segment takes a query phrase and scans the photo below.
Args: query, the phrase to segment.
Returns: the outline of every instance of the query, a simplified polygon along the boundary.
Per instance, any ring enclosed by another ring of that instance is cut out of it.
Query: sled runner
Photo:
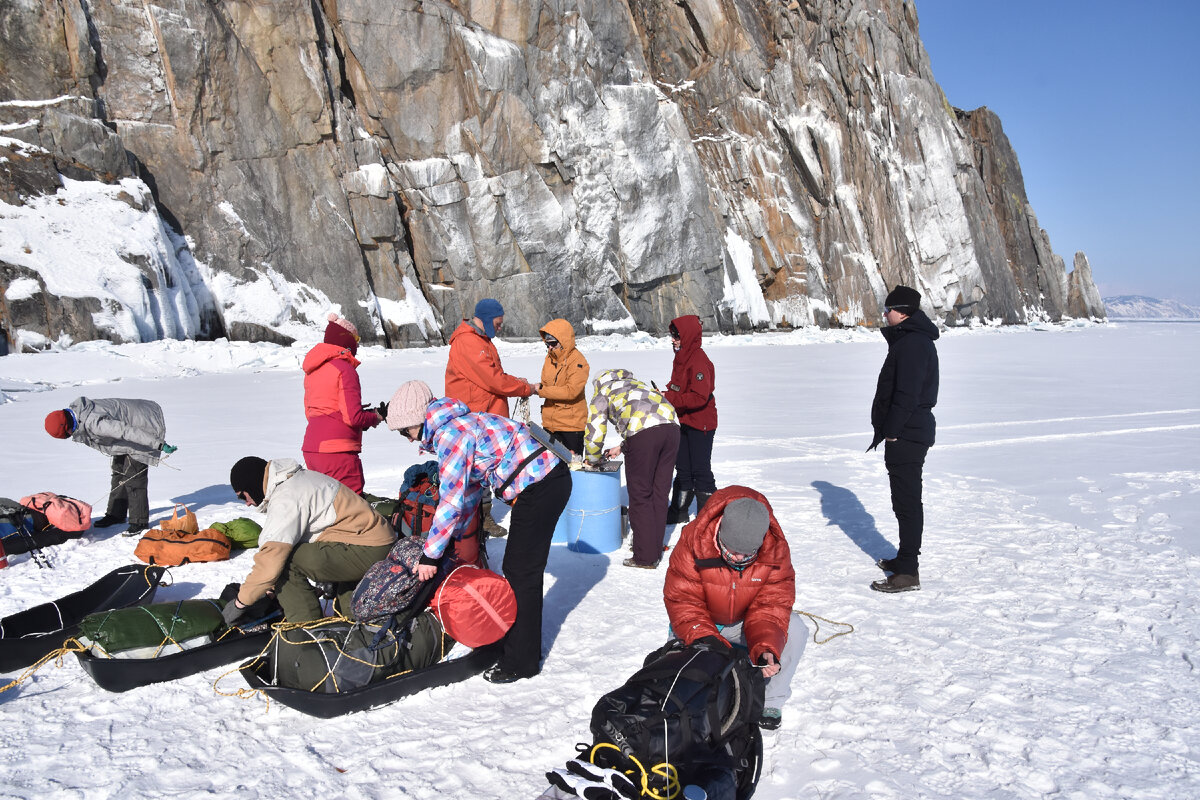
[[[327,719],[384,705],[428,688],[444,686],[465,680],[481,672],[495,663],[500,653],[500,643],[473,650],[463,655],[352,690],[338,693],[321,693],[273,685],[269,682],[273,666],[266,658],[255,659],[242,665],[240,671],[247,684],[253,689],[262,691],[267,697],[307,715]]]
[[[232,629],[216,641],[181,651],[150,658],[106,658],[87,651],[75,653],[81,666],[101,688],[115,693],[125,692],[141,686],[177,680],[215,667],[227,665],[261,651],[271,637],[271,622],[279,620],[277,612],[274,617],[244,630]]]
[[[153,599],[164,571],[162,567],[135,564],[118,568],[86,588],[51,602],[38,605],[0,620],[0,672],[6,672],[26,667],[63,645],[64,641],[76,635],[81,621],[89,614],[150,603]]]

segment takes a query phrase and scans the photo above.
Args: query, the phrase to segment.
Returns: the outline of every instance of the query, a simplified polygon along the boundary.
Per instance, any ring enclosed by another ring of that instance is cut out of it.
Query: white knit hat
[[[412,380],[403,384],[396,390],[388,404],[387,425],[389,429],[395,431],[424,424],[427,407],[435,398],[429,386],[421,380]]]

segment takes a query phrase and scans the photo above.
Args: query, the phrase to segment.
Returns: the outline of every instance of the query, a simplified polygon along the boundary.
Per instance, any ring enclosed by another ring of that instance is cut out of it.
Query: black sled
[[[241,674],[251,688],[262,691],[271,699],[310,716],[328,719],[385,705],[428,688],[443,686],[466,680],[493,665],[499,656],[501,647],[499,643],[477,648],[460,657],[438,662],[430,666],[348,691],[336,693],[320,693],[270,684],[271,664],[267,658],[254,659],[240,666]]]
[[[110,692],[119,693],[150,684],[173,681],[217,667],[231,664],[261,651],[270,639],[272,633],[271,622],[279,621],[277,613],[274,619],[260,623],[244,633],[232,631],[219,640],[211,643],[153,658],[110,658],[93,655],[89,652],[76,652],[80,665],[100,687]]]
[[[62,647],[63,643],[78,634],[80,622],[89,614],[151,603],[165,571],[163,567],[135,564],[118,568],[84,589],[56,600],[27,609],[0,620],[0,674],[29,666],[44,656]]]

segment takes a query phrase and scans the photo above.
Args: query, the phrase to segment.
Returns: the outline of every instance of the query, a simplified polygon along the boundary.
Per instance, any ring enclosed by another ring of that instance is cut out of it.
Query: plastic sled
[[[53,601],[29,608],[0,620],[0,673],[24,668],[63,645],[64,641],[75,636],[84,617],[94,613],[151,603],[164,572],[164,567],[134,564],[117,568],[86,588]]]
[[[271,664],[267,658],[254,659],[240,666],[241,674],[251,688],[265,693],[269,698],[310,716],[327,719],[384,705],[425,689],[447,685],[465,680],[481,672],[495,663],[500,653],[500,642],[483,647],[477,648],[461,656],[436,663],[426,668],[406,673],[346,692],[336,693],[320,693],[269,684]]]
[[[97,656],[85,651],[75,653],[82,667],[100,687],[108,691],[118,693],[155,683],[172,681],[217,667],[230,664],[260,652],[271,638],[272,630],[268,621],[243,634],[231,633],[218,641],[154,658],[112,658]]]

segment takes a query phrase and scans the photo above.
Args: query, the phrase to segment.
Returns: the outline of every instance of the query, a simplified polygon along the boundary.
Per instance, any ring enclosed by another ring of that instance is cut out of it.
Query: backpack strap
[[[543,453],[547,452],[547,448],[543,445],[539,445],[531,454],[521,461],[512,473],[508,477],[498,489],[495,489],[493,493],[496,499],[503,501],[502,495],[513,482],[526,467]]]

